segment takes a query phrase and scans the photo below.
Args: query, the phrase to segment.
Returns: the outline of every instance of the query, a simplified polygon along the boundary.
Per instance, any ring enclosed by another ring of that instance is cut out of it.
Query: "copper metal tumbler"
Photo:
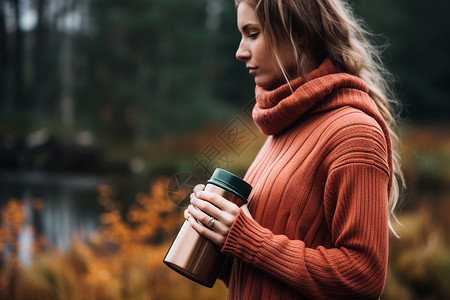
[[[196,282],[208,287],[213,287],[225,257],[221,252],[219,247],[209,240],[196,232],[190,225],[188,221],[185,220],[177,236],[173,242],[163,261],[169,267],[186,277]],[[205,191],[213,192],[240,206],[247,203],[247,199],[252,189],[251,185],[233,174],[222,169],[217,168],[209,180],[205,188]]]

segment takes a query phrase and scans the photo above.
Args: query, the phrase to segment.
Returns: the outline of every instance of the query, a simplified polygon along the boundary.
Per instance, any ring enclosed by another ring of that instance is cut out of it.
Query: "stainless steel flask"
[[[186,277],[196,282],[208,287],[213,287],[225,257],[221,252],[220,248],[212,242],[198,233],[190,226],[189,222],[185,220],[177,236],[168,251],[163,261],[169,267]],[[204,190],[215,193],[234,203],[239,207],[247,203],[247,199],[253,187],[240,178],[229,172],[217,167],[207,184]]]

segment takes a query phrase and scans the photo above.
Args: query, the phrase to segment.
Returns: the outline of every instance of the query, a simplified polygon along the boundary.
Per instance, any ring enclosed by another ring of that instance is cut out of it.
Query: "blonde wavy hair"
[[[355,17],[349,4],[342,0],[235,0],[236,7],[243,1],[255,9],[256,14],[261,24],[263,34],[269,46],[271,45],[284,77],[288,83],[291,79],[282,65],[276,45],[287,42],[291,45],[295,55],[298,74],[304,76],[316,68],[326,58],[330,58],[337,67],[344,72],[357,76],[366,82],[370,90],[369,94],[376,103],[380,113],[387,125],[391,137],[394,174],[389,202],[389,226],[392,232],[397,235],[392,225],[392,218],[398,223],[394,213],[399,198],[400,188],[405,186],[405,181],[400,165],[400,157],[398,149],[400,143],[397,133],[396,117],[394,113],[398,106],[398,102],[391,86],[393,78],[389,71],[385,68],[380,56],[382,52],[370,42],[371,33],[364,29],[362,22]]]

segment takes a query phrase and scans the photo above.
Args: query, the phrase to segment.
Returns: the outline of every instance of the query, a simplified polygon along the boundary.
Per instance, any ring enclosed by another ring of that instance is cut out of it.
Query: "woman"
[[[317,298],[321,299],[348,298],[378,299],[383,291],[387,268],[389,211],[393,212],[398,196],[397,174],[401,176],[394,144],[396,138],[391,129],[395,124],[391,112],[387,79],[376,52],[364,37],[364,33],[350,13],[348,5],[339,0],[237,0],[237,24],[242,37],[236,56],[238,60],[245,62],[250,74],[255,78],[256,105],[253,110],[254,121],[268,138],[249,169],[244,179],[253,186],[248,205],[241,208],[212,193],[203,191],[203,186],[197,186],[191,196],[191,204],[185,212],[185,217],[194,229],[217,244],[228,257],[220,275],[228,287],[228,299],[288,299]]]

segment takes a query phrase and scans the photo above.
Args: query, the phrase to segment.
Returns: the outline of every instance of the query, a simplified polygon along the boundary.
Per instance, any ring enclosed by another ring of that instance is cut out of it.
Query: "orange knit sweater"
[[[301,77],[291,82],[294,94],[287,84],[271,92],[256,86],[256,105],[253,111],[254,120],[261,130],[269,136],[244,178],[254,187],[249,199],[249,208],[253,219],[240,212],[230,231],[222,250],[228,257],[220,276],[228,286],[228,299],[300,299],[305,298],[324,299],[349,298],[378,299],[383,291],[387,267],[388,247],[388,200],[392,171],[392,164],[389,134],[373,100],[367,94],[368,88],[362,80],[349,74],[339,73],[330,60],[326,60],[319,68],[310,74],[307,83]]]

